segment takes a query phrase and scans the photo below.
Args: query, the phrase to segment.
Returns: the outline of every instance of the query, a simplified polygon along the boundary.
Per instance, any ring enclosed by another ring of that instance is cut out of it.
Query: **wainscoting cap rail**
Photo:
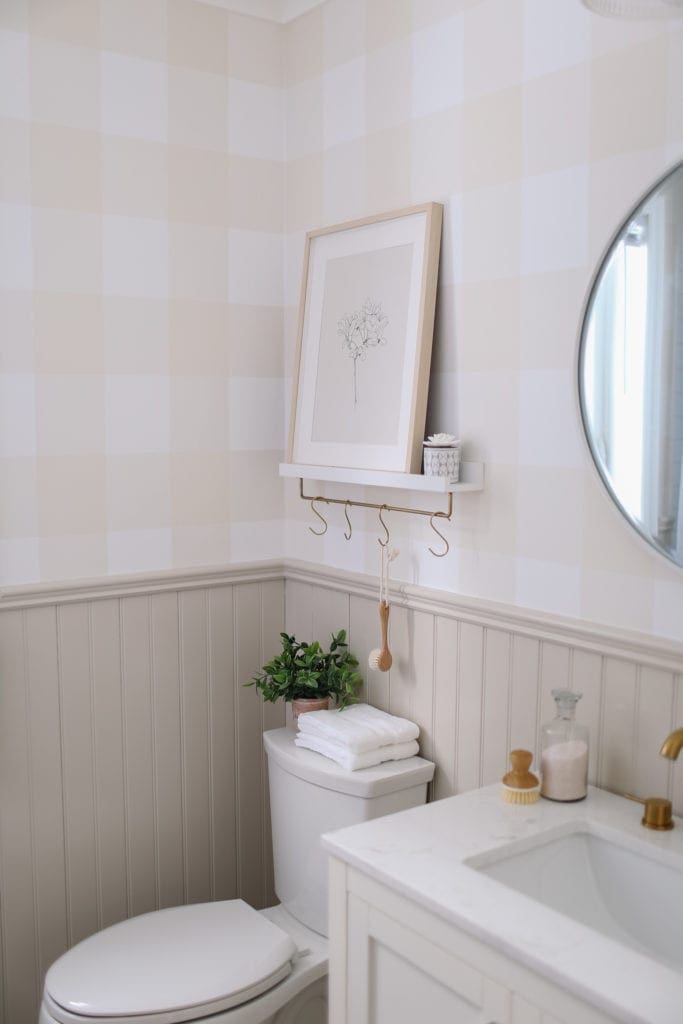
[[[284,563],[280,560],[263,561],[228,565],[113,576],[81,580],[51,582],[10,587],[0,589],[0,611],[21,609],[30,607],[108,599],[127,596],[218,587],[283,579],[285,571]]]
[[[0,612],[40,606],[77,603],[105,599],[281,580],[291,580],[375,600],[377,596],[377,582],[374,576],[292,560],[268,560],[215,567],[205,567],[13,587],[0,590]],[[391,589],[393,603],[410,609],[504,631],[514,630],[518,634],[630,661],[636,661],[679,674],[683,672],[683,642],[605,625],[405,583],[393,583]]]
[[[504,631],[514,630],[516,634],[585,650],[625,660],[634,661],[675,673],[683,673],[683,643],[670,639],[587,621],[519,607],[417,585],[393,582],[390,589],[392,602],[410,609]],[[311,563],[289,560],[286,564],[286,578],[359,596],[377,599],[377,582],[374,576],[328,567],[322,568]]]

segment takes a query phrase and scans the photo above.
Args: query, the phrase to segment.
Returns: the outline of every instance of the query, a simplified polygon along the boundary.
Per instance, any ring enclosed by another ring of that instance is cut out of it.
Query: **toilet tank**
[[[295,731],[289,727],[263,733],[268,761],[275,883],[275,891],[282,905],[299,921],[321,935],[327,936],[327,856],[320,845],[320,838],[324,833],[423,804],[426,799],[427,786],[434,774],[434,764],[420,757],[414,757],[353,772],[346,771],[332,761],[314,752],[294,746]]]

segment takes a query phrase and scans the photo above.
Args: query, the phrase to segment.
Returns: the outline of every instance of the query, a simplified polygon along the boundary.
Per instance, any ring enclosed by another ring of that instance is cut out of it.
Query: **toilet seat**
[[[88,938],[63,955],[47,972],[44,991],[52,1017],[63,1024],[172,1024],[201,1019],[238,1006],[268,991],[289,975],[298,948],[290,935],[241,900],[185,906],[153,912],[123,921]]]

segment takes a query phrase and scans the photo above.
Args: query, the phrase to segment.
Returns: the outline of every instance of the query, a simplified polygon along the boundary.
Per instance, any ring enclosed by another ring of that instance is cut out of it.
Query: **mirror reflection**
[[[629,216],[606,255],[595,280],[583,325],[580,352],[579,383],[583,420],[589,444],[601,476],[621,511],[648,541],[679,565],[683,564],[683,164],[679,165],[658,184]]]

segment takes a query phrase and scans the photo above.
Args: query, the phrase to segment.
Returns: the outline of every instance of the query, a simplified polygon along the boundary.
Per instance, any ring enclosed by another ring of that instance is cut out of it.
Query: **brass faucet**
[[[670,734],[665,740],[660,749],[660,755],[668,758],[672,760],[676,760],[683,746],[683,728],[679,728]]]
[[[643,799],[627,794],[623,794],[629,798],[644,805],[644,811],[642,821],[643,826],[656,830],[670,830],[675,826],[672,817],[672,804],[668,799],[652,797]],[[679,728],[671,733],[665,740],[660,749],[660,755],[675,761],[683,747],[683,728]]]

